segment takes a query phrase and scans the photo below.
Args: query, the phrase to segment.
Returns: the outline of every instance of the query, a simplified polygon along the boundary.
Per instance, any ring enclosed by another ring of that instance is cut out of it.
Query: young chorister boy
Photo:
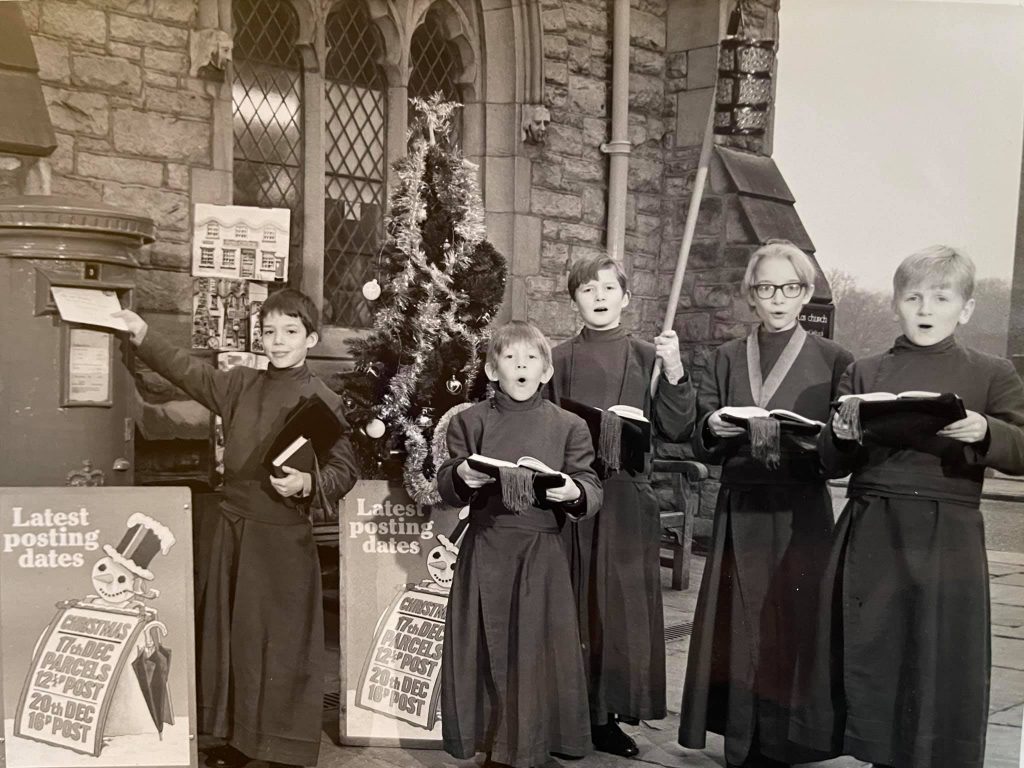
[[[442,720],[444,749],[457,758],[469,758],[479,751],[487,752],[491,764],[525,767],[544,765],[550,753],[581,757],[590,747],[586,684],[568,563],[559,533],[566,522],[595,514],[601,503],[601,486],[591,466],[595,455],[585,421],[541,398],[540,386],[552,376],[550,346],[540,331],[528,323],[512,322],[495,330],[487,352],[486,375],[497,384],[493,397],[453,416],[446,435],[450,457],[437,472],[441,497],[452,505],[470,504],[469,525],[457,559],[446,622],[442,669]],[[503,472],[500,482],[466,463],[473,454],[514,463],[529,455],[561,474],[562,482],[516,509],[505,506],[503,485],[524,469]]]
[[[840,383],[840,394],[925,391],[960,395],[967,415],[940,428],[922,429],[923,417],[908,414],[861,420],[858,406],[840,408],[821,435],[820,449],[827,472],[836,477],[852,472],[848,487],[849,500],[839,520],[822,596],[834,604],[823,612],[818,651],[805,683],[810,698],[792,730],[795,737],[825,749],[831,746],[875,765],[902,768],[980,768],[983,764],[989,693],[990,654],[988,574],[980,498],[986,466],[1011,474],[1024,473],[1024,387],[1008,360],[965,348],[953,334],[958,325],[967,323],[973,311],[974,265],[967,257],[948,247],[934,246],[907,257],[895,272],[893,305],[903,333],[886,353],[853,362]]]
[[[620,730],[618,723],[666,717],[665,645],[660,573],[661,512],[647,471],[604,469],[602,513],[568,531],[574,582],[578,595],[581,632],[588,672],[590,711],[594,747],[599,750],[630,758],[639,752],[634,740]],[[582,332],[554,349],[554,373],[548,394],[557,404],[566,399],[603,409],[619,404],[639,408],[652,423],[654,437],[673,442],[686,440],[694,422],[694,390],[681,362],[678,341],[674,330],[656,337],[653,344],[631,336],[621,324],[621,316],[630,299],[626,276],[620,264],[611,258],[600,257],[574,262],[568,278],[568,293],[584,324]],[[651,381],[656,358],[664,363],[652,400]]]
[[[308,350],[318,342],[318,312],[312,301],[298,290],[286,289],[273,293],[261,308],[262,339],[270,364],[265,371],[240,366],[225,372],[196,359],[159,336],[134,311],[122,311],[138,356],[149,366],[224,419],[225,442],[223,498],[212,531],[211,560],[199,572],[209,571],[198,586],[197,622],[198,710],[200,732],[226,738],[227,744],[208,752],[205,763],[211,768],[238,768],[253,759],[288,765],[316,766],[320,743],[324,655],[320,565],[306,505],[315,494],[333,503],[353,486],[356,472],[339,397],[311,372],[305,362]],[[284,466],[284,477],[274,477],[262,462],[292,411],[305,398],[317,395],[336,413],[343,431],[319,470],[320,490],[312,474]]]

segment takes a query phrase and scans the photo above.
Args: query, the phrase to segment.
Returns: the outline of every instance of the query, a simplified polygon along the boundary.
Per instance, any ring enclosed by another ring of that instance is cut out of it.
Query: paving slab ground
[[[993,548],[988,552],[991,584],[993,669],[985,768],[1024,768],[1020,754],[1022,717],[1024,713],[1024,552]],[[597,752],[579,761],[550,760],[544,768],[573,767],[601,768],[657,766],[667,768],[683,767],[708,768],[724,766],[722,738],[709,733],[707,749],[700,751],[685,750],[675,742],[689,639],[687,634],[680,639],[666,642],[669,716],[664,721],[623,728],[634,736],[641,750],[639,757],[629,760]],[[393,748],[344,747],[338,744],[337,710],[326,710],[325,726],[318,768],[474,768],[484,762],[481,754],[474,760],[455,760],[442,751]],[[671,590],[667,568],[662,571],[666,627],[691,626],[704,559],[694,555],[692,562],[690,589],[684,592]],[[1015,511],[1024,518],[1024,483],[1004,481],[998,484],[999,505],[1012,498],[1021,506]],[[855,768],[867,764],[849,757],[814,764],[818,768]],[[842,503],[841,489],[835,490],[837,512]],[[1005,547],[1005,539],[999,538],[1000,546]]]

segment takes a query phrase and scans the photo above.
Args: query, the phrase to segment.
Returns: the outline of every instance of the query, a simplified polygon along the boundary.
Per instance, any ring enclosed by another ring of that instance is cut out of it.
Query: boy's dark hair
[[[261,324],[268,315],[275,313],[298,318],[302,322],[307,334],[319,333],[319,312],[311,299],[299,290],[286,288],[270,294],[261,307],[259,315]]]
[[[568,279],[568,292],[571,299],[575,299],[575,294],[581,285],[596,279],[600,271],[607,268],[613,269],[617,279],[624,293],[628,291],[628,283],[626,274],[620,262],[608,256],[597,256],[576,261],[571,266]]]

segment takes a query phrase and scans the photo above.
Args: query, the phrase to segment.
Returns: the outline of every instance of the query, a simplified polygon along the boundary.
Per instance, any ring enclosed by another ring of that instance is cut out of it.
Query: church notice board
[[[392,746],[435,748],[441,743],[440,702],[440,671],[448,597],[457,551],[459,509],[417,505],[400,485],[366,480],[358,482],[344,500],[340,526],[342,619],[341,628],[341,691],[340,738],[345,745]]]
[[[0,720],[3,738],[0,744],[0,768],[34,768],[132,766],[196,766],[191,498],[187,488],[136,488],[68,487],[64,488],[0,488]]]

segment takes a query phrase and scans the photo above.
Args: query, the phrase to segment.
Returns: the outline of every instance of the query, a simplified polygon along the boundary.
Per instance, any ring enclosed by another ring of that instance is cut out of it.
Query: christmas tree
[[[485,238],[483,209],[476,179],[478,167],[464,159],[450,137],[451,117],[460,104],[442,101],[438,94],[427,101],[410,100],[417,115],[411,127],[409,153],[393,165],[399,181],[391,199],[378,272],[381,285],[373,332],[368,338],[352,343],[356,368],[341,378],[362,477],[392,477],[395,456],[404,456],[403,476],[407,491],[420,503],[439,503],[434,474],[445,454],[443,438],[450,408],[484,397],[487,383],[481,374],[489,324],[501,302],[506,280],[506,261]],[[373,296],[379,287],[371,282],[364,289],[364,295]]]

